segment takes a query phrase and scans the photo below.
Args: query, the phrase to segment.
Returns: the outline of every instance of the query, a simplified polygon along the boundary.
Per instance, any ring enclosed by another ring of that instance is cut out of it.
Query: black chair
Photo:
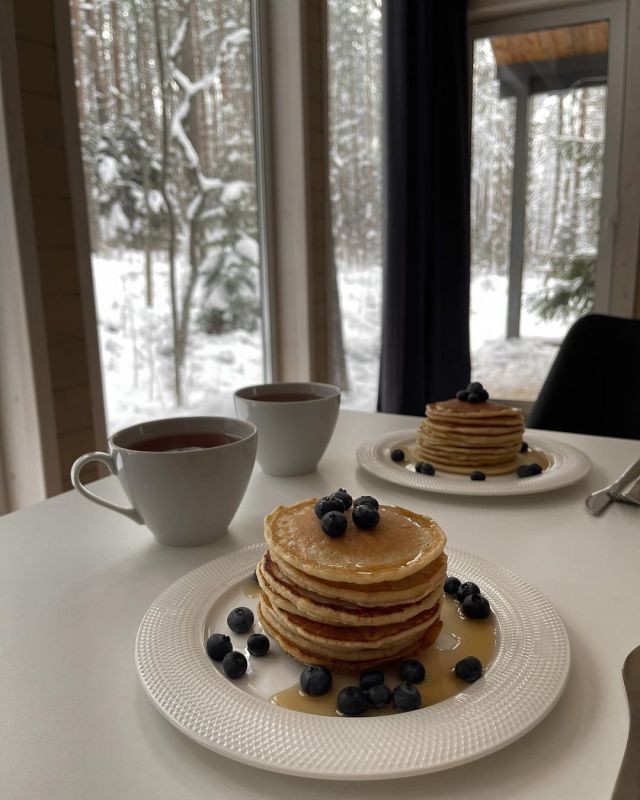
[[[528,426],[534,428],[625,438],[640,439],[640,320],[617,318],[593,313],[580,319],[570,329],[558,352],[540,393],[529,415]]]

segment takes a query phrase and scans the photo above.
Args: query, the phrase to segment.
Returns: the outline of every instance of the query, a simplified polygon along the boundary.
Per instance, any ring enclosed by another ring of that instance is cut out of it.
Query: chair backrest
[[[640,320],[619,318],[596,314],[591,314],[580,319],[572,326],[560,348],[528,419],[529,427],[561,431],[618,437],[640,439]]]

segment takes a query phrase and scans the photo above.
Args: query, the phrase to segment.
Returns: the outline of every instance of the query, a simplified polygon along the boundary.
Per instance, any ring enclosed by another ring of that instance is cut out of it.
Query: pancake
[[[472,421],[474,426],[483,424],[490,425],[507,418],[514,419],[518,418],[522,419],[522,412],[517,408],[493,401],[488,401],[481,403],[472,403],[454,398],[428,404],[426,408],[426,416],[434,420],[458,419]]]
[[[371,531],[354,526],[350,510],[346,511],[347,529],[341,536],[334,538],[324,533],[314,510],[316,498],[310,498],[287,507],[278,507],[265,518],[265,535],[269,548],[256,568],[256,576],[261,589],[258,607],[258,616],[266,632],[274,638],[289,655],[304,663],[356,671],[415,653],[434,641],[441,627],[440,616],[447,561],[443,549],[447,538],[433,519],[396,506],[379,506],[380,520]]]
[[[465,400],[452,399],[428,404],[426,408],[426,418],[421,424],[416,436],[414,455],[417,460],[428,461],[439,471],[461,474],[466,474],[479,469],[488,475],[505,474],[516,470],[519,463],[518,459],[524,430],[524,419],[519,409],[491,401],[472,403]]]
[[[325,580],[305,574],[277,556],[274,552],[269,551],[269,558],[289,581],[299,588],[331,600],[336,599],[346,603],[352,603],[361,606],[389,605],[412,602],[420,599],[434,590],[438,584],[443,583],[446,578],[447,557],[444,551],[432,562],[421,570],[403,578],[393,581],[383,581],[373,584],[357,584]]]
[[[297,644],[292,641],[279,629],[271,624],[268,617],[268,612],[259,604],[258,609],[258,616],[265,631],[280,644],[283,650],[301,663],[325,666],[330,669],[357,673],[393,660],[404,658],[415,655],[435,642],[442,627],[442,622],[438,618],[423,632],[415,639],[409,642],[401,648],[391,652],[360,650],[357,654],[357,658],[346,659],[323,652],[313,652],[309,648],[308,643]]]
[[[446,472],[464,475],[469,475],[471,471],[478,470],[483,472],[489,476],[495,476],[504,475],[516,471],[521,462],[515,457],[507,461],[502,461],[498,464],[486,464],[481,461],[470,464],[459,464],[448,462],[439,462],[436,457],[430,456],[421,451],[419,460],[429,461],[437,471]]]
[[[287,507],[279,506],[265,518],[265,537],[272,553],[278,561],[284,561],[303,573],[327,581],[361,584],[373,584],[405,578],[425,568],[442,553],[446,540],[444,533],[433,519],[395,506],[379,506],[380,521],[372,531],[363,532],[352,523],[350,510],[346,512],[348,522],[345,534],[336,539],[325,535],[314,512],[315,498],[309,498]]]
[[[259,585],[268,599],[271,606],[293,614],[298,614],[310,619],[333,625],[363,626],[372,625],[386,625],[407,620],[435,606],[442,595],[443,581],[437,584],[433,591],[418,601],[403,604],[370,606],[363,607],[356,604],[333,601],[289,583],[267,552],[255,570]]]
[[[404,642],[429,626],[440,610],[440,599],[433,607],[421,612],[410,618],[401,622],[385,625],[369,626],[333,625],[316,621],[273,605],[265,595],[261,595],[259,604],[267,608],[286,630],[297,636],[322,646],[337,647],[344,651],[351,650],[386,648],[394,644]]]

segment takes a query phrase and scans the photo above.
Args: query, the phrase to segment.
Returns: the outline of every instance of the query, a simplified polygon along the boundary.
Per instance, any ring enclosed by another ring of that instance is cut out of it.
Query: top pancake
[[[362,531],[353,524],[350,510],[346,512],[348,523],[345,535],[333,539],[324,533],[314,512],[315,497],[285,507],[279,506],[265,518],[265,537],[270,548],[276,556],[304,573],[326,580],[362,584],[369,584],[402,579],[424,568],[441,554],[447,538],[434,520],[396,506],[380,506],[380,522],[372,531]]]
[[[475,427],[479,425],[498,426],[515,422],[523,422],[522,412],[517,408],[490,401],[479,403],[471,403],[453,398],[448,400],[431,403],[426,406],[426,416],[434,422],[444,423],[448,420],[460,423],[467,421]]]

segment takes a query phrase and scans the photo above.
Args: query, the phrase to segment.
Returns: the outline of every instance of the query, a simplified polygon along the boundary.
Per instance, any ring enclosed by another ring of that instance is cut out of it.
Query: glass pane
[[[92,241],[92,257],[108,429],[113,430],[140,419],[185,413],[231,413],[234,388],[264,380],[252,97],[251,42],[248,0],[231,0],[178,4],[165,0],[92,1],[70,0],[73,29],[76,83]]]
[[[375,410],[377,402],[381,337],[382,283],[382,195],[382,27],[381,22],[382,0],[328,0],[328,36],[330,180],[334,256],[338,280],[343,336],[349,385],[341,400],[345,407]]]
[[[487,385],[495,397],[534,400],[569,325],[592,309],[598,246],[607,92],[608,23],[597,22],[522,34],[479,39],[474,44],[472,152],[472,305],[470,322],[473,376]]]

